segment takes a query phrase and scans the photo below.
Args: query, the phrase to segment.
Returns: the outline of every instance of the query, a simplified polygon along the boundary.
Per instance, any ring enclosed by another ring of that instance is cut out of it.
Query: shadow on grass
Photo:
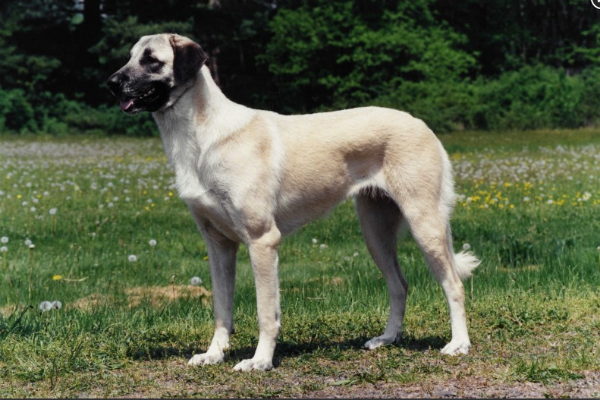
[[[275,352],[274,366],[278,366],[282,359],[301,356],[317,352],[322,352],[324,357],[328,357],[328,353],[340,352],[354,350],[360,350],[369,351],[364,348],[364,344],[370,337],[363,336],[354,339],[337,341],[325,340],[317,340],[305,343],[299,343],[286,340],[278,342]],[[143,349],[130,349],[129,356],[134,360],[157,360],[178,357],[191,358],[194,354],[203,353],[207,349],[182,344],[181,346],[149,346]],[[413,351],[420,352],[432,349],[437,350],[441,349],[446,343],[445,339],[439,336],[416,337],[409,335],[402,338],[400,343],[391,346]],[[251,346],[238,347],[227,352],[226,359],[237,360],[249,359],[253,357],[256,347]]]

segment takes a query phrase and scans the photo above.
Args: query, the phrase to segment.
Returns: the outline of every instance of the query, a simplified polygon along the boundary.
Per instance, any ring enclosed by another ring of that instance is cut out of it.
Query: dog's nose
[[[113,94],[116,94],[120,92],[121,85],[124,81],[123,76],[121,73],[117,72],[110,76],[107,81],[107,85]]]

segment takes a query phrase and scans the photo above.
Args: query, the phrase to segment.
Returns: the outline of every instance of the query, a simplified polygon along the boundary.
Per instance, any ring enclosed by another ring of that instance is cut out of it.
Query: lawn
[[[234,373],[231,368],[242,359],[251,357],[258,338],[254,285],[247,249],[240,247],[235,302],[236,331],[225,364],[196,368],[185,366],[191,355],[207,349],[212,333],[211,285],[206,249],[185,204],[177,198],[173,174],[158,139],[96,138],[24,138],[0,135],[0,397],[243,397],[410,396],[525,396],[533,389],[538,396],[600,396],[600,290],[600,132],[589,130],[486,133],[467,132],[439,135],[453,162],[458,197],[452,223],[455,250],[468,246],[483,260],[473,277],[465,282],[469,328],[473,346],[468,356],[446,357],[438,352],[450,338],[448,309],[440,286],[433,280],[410,234],[398,243],[398,256],[410,285],[402,344],[370,351],[362,350],[362,343],[383,331],[389,310],[385,282],[366,251],[351,200],[287,238],[280,247],[282,330],[275,356],[275,369],[269,372]]]

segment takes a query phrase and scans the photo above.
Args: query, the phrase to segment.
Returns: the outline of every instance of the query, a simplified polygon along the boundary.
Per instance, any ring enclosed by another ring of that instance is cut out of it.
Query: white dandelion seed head
[[[57,208],[52,208],[49,210],[49,214],[51,215],[55,215],[57,212]]]
[[[149,243],[150,246],[155,246],[157,245],[157,241],[154,239],[150,239],[148,243]]]
[[[202,282],[201,278],[195,276],[191,278],[191,285],[197,286],[201,284]]]
[[[61,309],[62,307],[62,303],[60,301],[56,300],[54,302],[53,300],[51,304],[53,309]]]
[[[1,248],[0,246],[0,252],[4,252],[3,253],[8,251],[8,248],[6,246],[2,246]]]
[[[318,242],[319,241],[315,238],[313,238],[312,241],[313,244],[317,244]]]
[[[318,247],[321,249],[324,249],[328,248],[328,245],[324,244],[322,244]]]
[[[30,210],[30,212],[36,212],[36,207],[31,207]]]
[[[466,251],[470,250],[471,249],[471,245],[468,243],[464,243],[462,247],[463,250]]]
[[[30,239],[26,239],[24,242],[24,243],[26,246],[30,246],[32,245],[32,241]]]
[[[53,308],[53,304],[51,302],[47,301],[42,301],[39,305],[39,309],[43,312],[51,310]]]
[[[30,244],[29,247],[30,251],[31,250],[35,248],[35,245],[34,244]]]
[[[360,253],[356,252],[354,254],[353,252],[353,257],[357,257],[360,255],[358,254]]]
[[[136,262],[137,260],[137,256],[132,254],[128,256],[128,261],[131,262]]]
[[[1,243],[5,244],[9,242],[9,238],[5,236],[4,236],[0,238],[0,243]]]
[[[23,201],[22,204],[23,208],[24,207],[28,205],[28,202],[27,201]]]

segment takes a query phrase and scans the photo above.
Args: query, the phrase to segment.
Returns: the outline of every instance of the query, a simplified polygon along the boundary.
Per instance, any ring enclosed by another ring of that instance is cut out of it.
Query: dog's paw
[[[471,345],[469,341],[455,341],[453,340],[447,344],[441,351],[442,354],[455,356],[463,354],[463,355],[468,354]]]
[[[389,336],[384,335],[377,337],[373,338],[365,343],[364,346],[367,349],[372,350],[384,345],[387,345],[392,344],[397,341],[395,336]]]
[[[244,360],[237,364],[234,368],[235,371],[247,371],[256,370],[265,371],[269,370],[273,368],[272,361],[263,359],[256,359],[248,359]]]
[[[188,366],[198,366],[202,365],[215,364],[223,362],[224,355],[219,353],[204,353],[202,354],[197,354],[192,357],[188,362]]]

